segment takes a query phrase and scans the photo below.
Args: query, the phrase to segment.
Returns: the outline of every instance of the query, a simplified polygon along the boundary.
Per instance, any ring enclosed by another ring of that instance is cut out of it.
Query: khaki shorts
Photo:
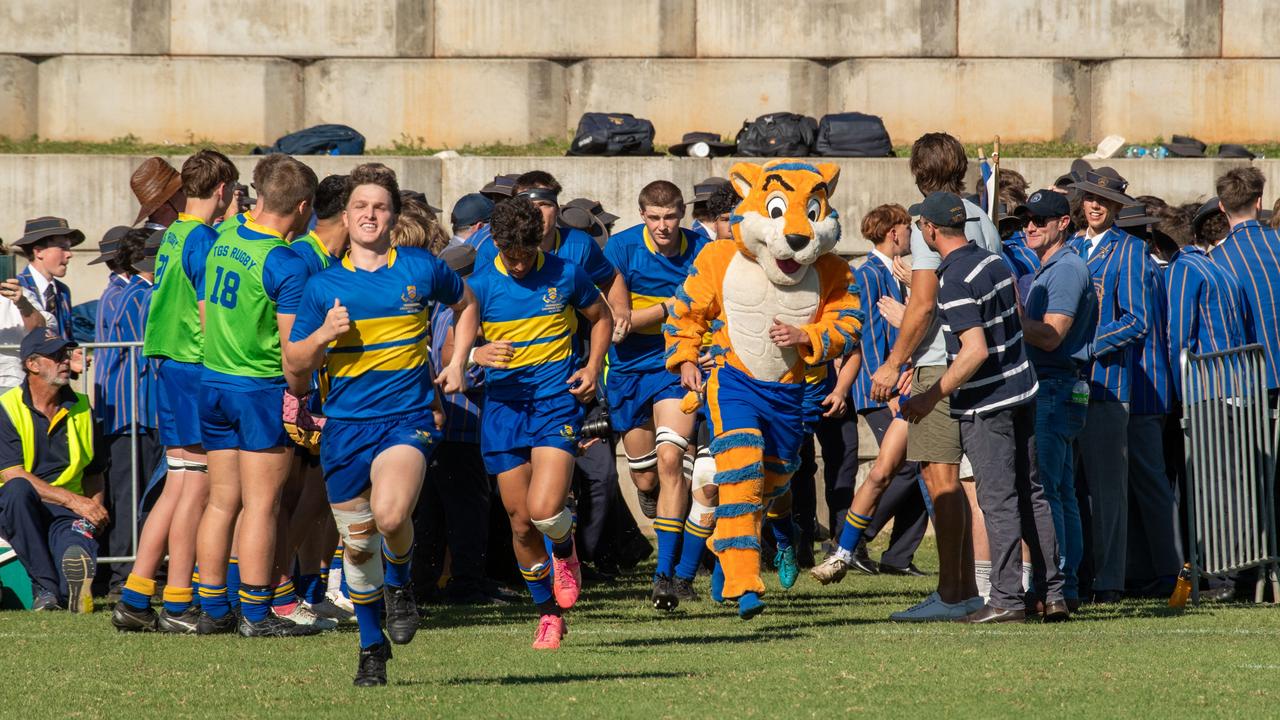
[[[950,398],[945,398],[937,404],[929,415],[919,422],[909,424],[907,460],[917,462],[956,464],[960,462],[962,453],[958,420],[950,416]],[[945,366],[918,367],[914,374],[911,391],[913,397],[924,392],[934,385],[946,370]]]

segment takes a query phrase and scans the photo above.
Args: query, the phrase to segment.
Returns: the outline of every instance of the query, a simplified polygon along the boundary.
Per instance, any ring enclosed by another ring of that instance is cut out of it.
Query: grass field
[[[589,587],[570,617],[571,632],[557,653],[530,650],[535,621],[528,605],[493,608],[432,607],[413,645],[396,648],[389,688],[353,689],[356,641],[353,629],[297,640],[254,640],[117,634],[103,611],[91,615],[0,613],[0,716],[25,718],[326,717],[628,717],[644,718],[757,717],[962,717],[1276,717],[1280,686],[1280,608],[1214,605],[1171,616],[1162,602],[1134,602],[1102,609],[1085,609],[1069,624],[977,628],[953,625],[899,625],[884,621],[887,615],[916,601],[931,589],[932,580],[849,575],[842,584],[822,588],[805,575],[791,592],[782,593],[771,576],[770,608],[751,623],[706,600],[662,616],[645,607],[646,579],[639,572],[610,587]],[[934,560],[932,548],[921,549],[922,566]]]

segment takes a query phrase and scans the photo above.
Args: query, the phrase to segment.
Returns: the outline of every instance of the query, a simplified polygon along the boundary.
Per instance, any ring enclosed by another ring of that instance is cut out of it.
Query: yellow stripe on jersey
[[[350,329],[332,344],[331,348],[355,348],[371,346],[400,341],[405,341],[426,334],[429,320],[425,309],[414,314],[352,320]]]
[[[482,334],[490,341],[508,340],[514,343],[514,353],[508,369],[532,366],[563,360],[572,354],[572,340],[578,324],[576,312],[571,308],[566,307],[558,313],[508,321],[484,321]]]
[[[669,297],[653,296],[632,292],[630,293],[632,310],[641,310],[654,307],[662,304],[669,300]],[[657,335],[661,334],[661,323],[649,327],[633,329],[634,334]]]
[[[427,362],[430,337],[423,337],[416,342],[373,350],[367,349],[357,352],[330,353],[328,360],[328,369],[330,377],[354,377],[370,371],[399,371],[419,368]]]

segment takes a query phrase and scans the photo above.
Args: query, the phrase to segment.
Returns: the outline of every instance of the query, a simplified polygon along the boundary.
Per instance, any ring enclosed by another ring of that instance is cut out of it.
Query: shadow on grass
[[[453,678],[443,681],[447,685],[533,685],[554,684],[570,682],[585,682],[619,680],[686,678],[688,673],[654,672],[603,673],[561,673],[533,675]],[[437,684],[429,681],[406,681],[391,683],[395,685]]]
[[[753,632],[715,635],[702,633],[694,635],[683,635],[640,638],[627,638],[593,643],[599,647],[626,648],[672,645],[680,646],[697,645],[752,643],[811,637],[811,634],[800,629],[791,627],[763,627]]]

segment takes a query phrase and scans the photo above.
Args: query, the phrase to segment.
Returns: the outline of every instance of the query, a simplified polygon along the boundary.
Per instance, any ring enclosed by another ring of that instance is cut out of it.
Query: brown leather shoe
[[[1070,619],[1070,611],[1066,601],[1053,601],[1045,604],[1043,614],[1043,622],[1048,623],[1064,622]]]
[[[1025,610],[1019,609],[1001,609],[988,604],[976,611],[954,621],[958,623],[973,624],[1004,623],[1024,622],[1026,618]]]

